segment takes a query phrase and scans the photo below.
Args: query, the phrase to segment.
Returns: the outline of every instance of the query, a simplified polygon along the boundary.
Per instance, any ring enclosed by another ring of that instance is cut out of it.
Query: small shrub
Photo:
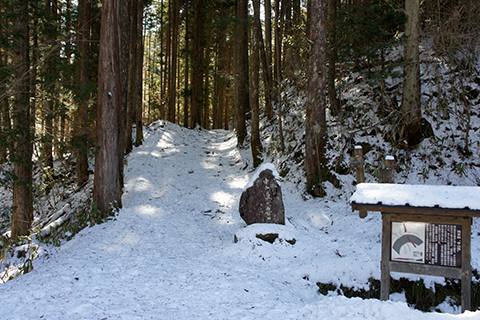
[[[445,279],[445,285],[435,283],[433,287],[426,288],[423,280],[413,281],[403,278],[397,280],[391,279],[390,293],[404,293],[408,304],[416,309],[424,311],[438,311],[437,306],[447,300],[454,305],[461,306],[461,282],[456,279]],[[371,278],[369,280],[369,289],[357,289],[353,287],[347,287],[342,285],[338,286],[331,283],[317,283],[319,293],[326,295],[332,290],[349,298],[354,297],[359,297],[365,299],[380,299],[380,290],[381,284],[379,280]],[[473,310],[478,310],[480,306],[480,276],[477,270],[472,271],[473,279],[472,284],[471,301]]]

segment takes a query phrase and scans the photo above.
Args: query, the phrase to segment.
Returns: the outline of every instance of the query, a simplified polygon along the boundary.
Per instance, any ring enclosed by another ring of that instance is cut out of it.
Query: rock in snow
[[[256,223],[264,223],[285,224],[285,212],[280,185],[277,182],[272,170],[270,168],[260,167],[258,171],[258,178],[255,179],[252,186],[248,187],[242,194],[240,200],[239,209],[240,215],[245,222],[249,225]]]

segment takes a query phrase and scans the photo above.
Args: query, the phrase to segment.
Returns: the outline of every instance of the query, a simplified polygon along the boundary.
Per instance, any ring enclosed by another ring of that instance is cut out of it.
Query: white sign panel
[[[392,232],[392,236],[391,260],[396,261],[416,263],[425,263],[425,237],[426,223],[418,222],[392,222],[391,230]]]

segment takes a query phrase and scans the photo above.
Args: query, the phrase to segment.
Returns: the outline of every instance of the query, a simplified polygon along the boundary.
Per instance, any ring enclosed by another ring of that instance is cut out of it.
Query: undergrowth
[[[445,284],[441,284],[435,283],[432,287],[427,287],[422,279],[415,281],[404,278],[397,279],[391,279],[390,294],[395,293],[403,293],[409,306],[422,311],[439,312],[438,306],[446,301],[452,306],[461,307],[461,281],[454,279],[445,279]],[[358,297],[364,299],[380,299],[380,280],[369,278],[369,289],[358,289],[342,285],[338,286],[331,283],[323,283],[317,282],[318,292],[323,295],[328,295],[331,291],[349,298]],[[472,310],[480,310],[480,276],[477,270],[472,270],[473,279],[471,285],[471,298]]]
[[[62,240],[69,241],[77,234],[84,229],[104,222],[113,218],[113,217],[104,218],[102,214],[98,209],[96,203],[88,200],[74,210],[65,222],[57,226],[51,228],[48,233],[44,234],[39,230],[37,234],[37,239],[44,243],[56,246],[60,246]]]
[[[13,279],[23,274],[30,272],[33,268],[33,261],[39,256],[40,247],[32,241],[32,237],[20,237],[17,243],[11,244],[9,238],[0,235],[0,283],[3,283]]]
[[[43,231],[39,229],[30,236],[26,237],[21,237],[17,243],[11,243],[10,237],[0,234],[0,283],[6,282],[29,272],[33,269],[33,261],[44,254],[48,255],[45,250],[45,246],[40,245],[40,243],[55,246],[60,246],[63,241],[68,241],[85,228],[93,226],[116,218],[112,216],[105,218],[98,209],[95,203],[89,200],[82,204],[73,211],[64,222],[56,226],[53,226]]]

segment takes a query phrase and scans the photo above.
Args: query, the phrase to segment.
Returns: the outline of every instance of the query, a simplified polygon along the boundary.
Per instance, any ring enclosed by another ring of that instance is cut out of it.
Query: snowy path
[[[147,132],[145,143],[128,157],[123,208],[115,220],[85,230],[58,249],[51,249],[50,254],[36,261],[32,272],[0,286],[0,319],[345,319],[480,319],[479,312],[455,316],[446,314],[426,314],[411,309],[403,302],[351,299],[334,295],[325,297],[318,294],[313,280],[304,279],[305,275],[322,281],[333,278],[348,282],[377,272],[376,253],[376,231],[358,231],[360,236],[347,224],[337,230],[326,215],[318,214],[318,207],[299,200],[298,195],[285,193],[287,216],[291,222],[286,228],[295,234],[298,244],[264,244],[248,240],[233,243],[233,235],[244,226],[237,209],[238,199],[250,175],[236,146],[234,132],[189,130],[168,123],[158,122]],[[372,238],[363,249],[355,246],[356,240],[367,236]],[[329,243],[329,249],[319,253],[318,243]],[[345,204],[337,220],[345,219]],[[350,271],[359,269],[358,261],[365,265],[364,271]],[[372,217],[369,223],[379,223]]]

